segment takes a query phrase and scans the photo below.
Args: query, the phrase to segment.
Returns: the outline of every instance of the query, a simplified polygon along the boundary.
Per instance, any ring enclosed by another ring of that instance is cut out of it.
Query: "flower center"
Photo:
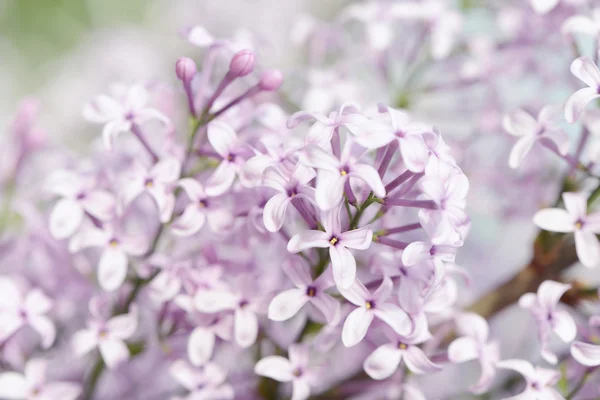
[[[330,244],[334,246],[339,242],[339,239],[336,237],[334,236],[333,235],[329,241]]]
[[[109,241],[109,246],[113,248],[116,248],[117,247],[119,243],[117,239],[113,238]]]
[[[230,153],[227,157],[227,161],[231,162],[235,161],[236,157],[235,154]]]
[[[575,224],[575,229],[579,230],[583,228],[584,224],[584,222],[580,219],[578,219]]]
[[[239,303],[239,308],[243,309],[244,308],[248,306],[249,304],[250,303],[246,300],[241,300]]]
[[[299,368],[295,368],[292,372],[295,377],[301,377],[303,373],[303,371]]]
[[[375,308],[375,302],[371,300],[370,300],[365,303],[365,308],[368,310]]]
[[[397,348],[403,350],[407,349],[408,346],[404,343],[399,342],[397,347],[399,347]]]
[[[306,295],[309,297],[315,297],[317,292],[316,288],[313,286],[308,286],[306,290]]]
[[[201,208],[206,208],[208,204],[207,204],[206,200],[202,199],[198,201],[198,207]]]
[[[154,185],[154,183],[152,179],[150,178],[146,178],[144,182],[144,186],[147,188],[152,188]]]

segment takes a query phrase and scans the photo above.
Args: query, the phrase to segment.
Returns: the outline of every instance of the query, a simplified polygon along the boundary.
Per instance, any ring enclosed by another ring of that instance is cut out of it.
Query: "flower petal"
[[[454,363],[460,363],[476,359],[478,358],[478,345],[474,338],[465,336],[454,340],[448,347],[448,356],[450,361]]]
[[[39,333],[41,337],[42,341],[42,348],[47,349],[54,343],[56,336],[56,328],[54,324],[51,319],[45,316],[36,316],[34,317],[29,317],[29,323],[33,329]]]
[[[292,396],[290,400],[307,400],[310,396],[310,386],[306,379],[295,379],[293,382],[293,391]]]
[[[113,217],[115,209],[115,198],[111,193],[101,190],[96,190],[86,193],[85,197],[79,201],[85,211],[103,221],[109,220]]]
[[[283,292],[274,297],[270,303],[268,309],[268,318],[275,321],[284,321],[292,317],[307,303],[309,299],[306,294],[305,290],[301,289],[295,288]]]
[[[212,332],[202,327],[198,327],[193,330],[188,339],[187,352],[189,359],[194,366],[199,366],[204,364],[209,361],[213,353],[215,342],[215,334]]]
[[[174,234],[180,236],[190,236],[198,232],[203,226],[206,219],[206,215],[200,209],[197,204],[191,203],[185,209],[182,215],[172,224],[171,228]]]
[[[371,229],[367,226],[361,228],[349,231],[342,233],[339,238],[341,243],[344,247],[360,250],[365,250],[370,247],[372,240],[373,234]]]
[[[126,314],[118,315],[108,320],[106,326],[110,337],[124,340],[130,338],[135,332],[138,326],[138,313],[137,308],[132,306],[130,312]]]
[[[365,371],[372,379],[379,380],[385,379],[389,377],[397,370],[402,358],[404,352],[391,344],[384,344],[376,349],[376,350],[367,357],[363,364],[363,367]]]
[[[265,204],[263,212],[263,221],[266,229],[272,232],[276,232],[280,230],[284,221],[287,207],[291,199],[284,193],[279,193],[274,196]]]
[[[536,133],[537,129],[537,122],[535,118],[525,111],[521,109],[519,109],[509,114],[504,117],[503,121],[503,128],[510,134],[514,136],[532,136]]]
[[[251,346],[256,340],[258,333],[258,319],[254,313],[246,307],[244,308],[236,308],[234,315],[234,336],[237,344],[244,348]]]
[[[540,284],[540,286],[538,289],[537,295],[539,303],[545,310],[553,310],[556,306],[564,293],[571,288],[571,284],[564,284],[554,281],[550,280],[546,280]]]
[[[517,141],[513,146],[510,153],[509,158],[509,166],[514,169],[518,168],[522,163],[525,158],[537,140],[536,136],[524,136]]]
[[[14,372],[5,372],[0,374],[0,398],[11,400],[18,400],[27,398],[28,394],[28,385],[26,380],[24,376],[18,373]]]
[[[572,95],[570,96],[565,105],[565,118],[569,123],[573,123],[579,120],[584,111],[585,107],[594,99],[600,98],[600,94],[598,94],[597,90],[593,88],[584,88],[577,91]]]
[[[513,370],[519,373],[525,377],[528,381],[532,381],[536,376],[536,371],[534,367],[530,362],[522,360],[516,359],[507,359],[509,360],[504,360],[497,363],[497,368],[509,369]]]
[[[573,232],[575,229],[575,222],[572,216],[565,210],[557,208],[549,208],[537,211],[533,218],[533,222],[539,227],[545,230],[555,232]]]
[[[578,341],[575,341],[571,346],[571,355],[581,364],[590,367],[592,367],[600,365],[600,345],[595,345]]]
[[[377,171],[372,166],[364,164],[356,164],[351,167],[350,176],[352,177],[356,177],[364,181],[371,189],[376,196],[381,198],[385,197],[386,193],[385,188]]]
[[[553,319],[552,324],[553,330],[565,343],[569,343],[575,339],[577,335],[577,328],[575,322],[573,318],[569,313],[564,310],[556,310],[553,314]]]
[[[294,380],[293,368],[289,360],[280,356],[268,356],[258,361],[255,366],[254,370],[257,375],[264,376],[280,382],[288,382]]]
[[[314,230],[310,230],[308,231],[303,231],[293,236],[288,243],[287,250],[292,253],[297,253],[306,249],[315,247],[324,248],[330,247],[329,238],[331,237],[325,232]]]
[[[71,199],[63,198],[56,203],[50,216],[49,223],[49,230],[53,237],[57,239],[64,239],[73,235],[81,224],[84,214],[83,210],[77,202]]]
[[[408,315],[399,306],[387,303],[385,304],[377,305],[373,311],[376,317],[390,326],[397,334],[404,336],[409,336],[414,327],[412,322]]]
[[[575,233],[575,242],[577,255],[580,262],[586,267],[591,268],[598,266],[600,263],[600,243],[594,232],[578,230]]]
[[[341,203],[344,197],[344,186],[347,180],[347,176],[343,176],[338,172],[321,172],[318,176],[315,194],[315,200],[320,210],[327,211],[337,209],[336,207]]]
[[[115,367],[121,363],[129,359],[130,355],[129,351],[126,345],[123,341],[114,339],[107,339],[100,342],[99,347],[100,352],[105,363],[108,368],[111,369]]]
[[[227,161],[222,161],[207,181],[206,186],[206,193],[210,196],[217,196],[223,194],[232,186],[235,180],[238,167],[234,164]]]
[[[283,270],[293,283],[297,286],[307,286],[312,283],[312,279],[310,275],[309,268],[296,257],[289,259],[283,264]]]
[[[238,305],[237,297],[228,291],[214,290],[199,290],[194,297],[194,306],[199,311],[209,313],[213,313],[233,309]]]
[[[207,134],[208,139],[214,150],[226,160],[238,142],[238,138],[236,133],[231,126],[220,121],[213,121],[208,125]]]
[[[416,374],[420,374],[431,373],[441,370],[442,368],[441,366],[431,361],[419,347],[415,346],[408,346],[405,352],[404,360],[409,370]]]
[[[337,286],[342,289],[349,288],[354,283],[356,276],[356,262],[354,257],[350,251],[341,245],[339,246],[330,246],[329,252],[334,280]]]
[[[73,336],[72,341],[74,353],[78,356],[82,356],[88,353],[98,345],[98,340],[96,333],[91,330],[85,329],[76,332]]]
[[[562,198],[566,209],[573,218],[574,219],[584,219],[587,213],[587,196],[582,192],[566,192],[562,194]]]
[[[345,347],[351,347],[359,343],[364,338],[373,319],[374,315],[363,307],[359,307],[349,314],[344,323],[342,331],[342,341]]]
[[[173,157],[162,160],[152,167],[150,171],[149,170],[149,175],[157,181],[163,183],[173,183],[179,178],[181,171],[181,162],[177,159]]]
[[[596,89],[600,84],[600,72],[595,64],[590,57],[585,56],[575,59],[571,64],[570,69],[571,73],[579,79],[587,84],[591,88]]]
[[[121,286],[125,280],[127,273],[127,266],[128,262],[126,254],[122,251],[118,249],[107,248],[102,254],[98,266],[98,280],[101,287],[107,291],[114,291],[121,287]]]

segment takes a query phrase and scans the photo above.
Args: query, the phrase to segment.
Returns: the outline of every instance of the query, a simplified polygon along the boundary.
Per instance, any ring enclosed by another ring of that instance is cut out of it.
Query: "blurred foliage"
[[[28,66],[35,66],[51,59],[75,46],[89,30],[94,29],[141,22],[144,10],[149,2],[142,0],[4,0],[0,9],[0,36],[11,43]]]

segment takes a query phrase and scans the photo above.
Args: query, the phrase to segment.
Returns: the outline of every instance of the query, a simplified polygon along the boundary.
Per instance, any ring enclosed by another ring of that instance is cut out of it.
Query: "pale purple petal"
[[[399,140],[400,146],[400,152],[404,163],[409,170],[413,172],[421,172],[425,169],[429,156],[429,151],[425,143],[420,135],[409,135]]]
[[[122,285],[125,280],[127,273],[127,266],[128,262],[126,254],[119,249],[107,248],[102,254],[98,266],[98,281],[103,290],[110,291],[115,291]]]
[[[356,177],[364,181],[371,189],[376,196],[381,198],[385,197],[386,193],[385,188],[377,171],[372,166],[364,164],[356,164],[352,166],[349,176]]]
[[[397,370],[402,358],[404,351],[399,349],[395,345],[389,344],[384,344],[376,349],[376,350],[367,357],[363,364],[363,367],[365,371],[372,379],[379,380],[385,379],[389,377]]]
[[[191,333],[188,340],[187,351],[188,357],[191,363],[196,366],[202,365],[209,361],[213,353],[215,342],[215,333],[201,327],[197,327]]]
[[[99,190],[87,192],[84,198],[79,201],[85,211],[103,221],[109,220],[113,217],[115,209],[115,198],[110,192]]]
[[[534,224],[543,229],[554,232],[573,232],[575,229],[575,221],[571,215],[565,210],[557,208],[549,208],[538,211],[534,216],[533,219]]]
[[[125,100],[125,108],[129,111],[136,111],[141,109],[147,104],[148,100],[148,93],[145,87],[141,85],[137,84],[131,87],[128,91]]]
[[[367,288],[356,278],[349,287],[345,288],[340,287],[338,288],[343,297],[349,301],[353,304],[359,307],[364,307],[367,301],[371,300],[371,295]]]
[[[506,131],[510,134],[514,136],[530,136],[535,134],[537,129],[537,123],[536,119],[524,110],[519,109],[509,114],[504,117],[503,122],[503,126]]]
[[[326,211],[334,209],[343,201],[344,186],[348,178],[347,175],[343,176],[338,172],[323,172],[318,176],[315,194],[315,199],[318,206],[321,210]]]
[[[44,400],[76,400],[82,393],[82,387],[78,384],[66,382],[51,382],[44,385],[41,393],[40,398]]]
[[[575,339],[577,335],[577,328],[575,322],[573,318],[567,311],[563,310],[557,310],[553,313],[553,317],[552,324],[553,330],[564,342],[569,343]]]
[[[349,287],[354,283],[356,275],[356,262],[354,257],[351,252],[341,245],[339,246],[329,246],[329,252],[334,280],[337,286],[344,289]]]
[[[204,27],[200,26],[193,26],[186,32],[185,37],[190,43],[195,45],[199,47],[206,47],[210,46],[215,43],[215,39]]]
[[[571,345],[571,355],[581,364],[590,367],[594,367],[600,365],[600,345],[596,345],[577,341]]]
[[[560,0],[530,0],[532,6],[535,11],[539,14],[545,14],[551,11],[551,10],[555,8],[559,1]]]
[[[587,196],[582,192],[566,192],[562,194],[562,198],[566,209],[573,218],[574,219],[584,219],[587,213]]]
[[[424,242],[412,242],[403,250],[402,255],[402,263],[406,266],[412,266],[417,264],[427,259],[431,258],[430,250],[432,245]]]
[[[308,231],[303,231],[297,234],[291,238],[287,246],[287,250],[293,253],[297,253],[306,249],[315,247],[322,248],[326,248],[331,246],[329,242],[330,236],[325,232],[313,230]]]
[[[35,288],[28,292],[26,296],[23,304],[25,309],[27,310],[28,314],[44,314],[50,311],[52,307],[53,303],[51,299],[44,294],[44,292],[39,289]]]
[[[544,307],[545,310],[552,310],[555,308],[563,294],[571,288],[571,284],[565,284],[550,280],[546,280],[540,284],[540,286],[538,289],[538,299],[540,306]]]
[[[361,228],[345,232],[341,234],[339,238],[341,243],[345,247],[360,250],[365,250],[370,247],[372,240],[373,233],[371,229],[367,226]]]
[[[227,161],[222,161],[207,181],[206,186],[206,193],[210,196],[217,196],[224,193],[233,185],[238,168],[236,165]]]
[[[254,313],[246,307],[244,308],[236,308],[234,316],[234,336],[237,344],[244,348],[251,346],[256,340],[258,333],[258,319]]]
[[[280,356],[269,356],[262,359],[256,363],[254,370],[257,375],[268,377],[280,382],[288,382],[294,380],[293,368],[289,360]]]
[[[530,151],[537,139],[536,137],[526,136],[519,139],[513,146],[510,153],[509,158],[509,166],[514,169],[518,168],[522,163],[525,158]]]
[[[29,388],[26,380],[24,376],[15,372],[5,372],[0,374],[0,398],[11,400],[18,400],[25,399],[28,395]]]
[[[404,357],[404,361],[407,366],[409,370],[416,374],[420,374],[431,373],[441,370],[442,368],[441,366],[431,361],[419,347],[415,346],[409,346],[405,351]]]
[[[168,158],[161,161],[154,166],[152,168],[149,172],[149,175],[157,181],[164,183],[173,183],[179,178],[181,171],[181,162],[174,158]]]
[[[351,347],[359,343],[364,338],[373,319],[374,315],[363,307],[359,307],[349,314],[344,323],[342,331],[342,342],[347,347]]]
[[[84,211],[76,201],[71,199],[63,198],[56,203],[50,216],[49,223],[50,232],[55,239],[64,239],[73,235],[81,224],[84,215]]]
[[[387,304],[376,305],[372,311],[375,316],[390,326],[397,334],[404,336],[408,336],[413,329],[413,323],[407,314],[399,307],[395,305],[387,303]]]
[[[393,284],[392,280],[388,277],[384,277],[381,284],[373,294],[373,300],[377,303],[375,304],[380,304],[384,302],[389,298],[392,292],[393,288]]]
[[[578,230],[575,233],[575,240],[576,252],[579,260],[585,267],[592,268],[600,265],[600,243],[594,232]]]
[[[77,356],[81,356],[89,352],[93,349],[98,346],[98,340],[96,332],[86,329],[85,330],[81,330],[75,333],[72,340],[73,346],[74,351]]]
[[[194,297],[194,306],[199,311],[209,313],[213,313],[236,308],[239,299],[231,293],[226,291],[212,290],[199,290]]]
[[[528,381],[532,381],[536,376],[536,370],[530,362],[522,360],[514,359],[510,359],[508,360],[504,360],[497,363],[497,368],[509,369],[513,370],[519,373],[525,377]]]
[[[30,316],[29,319],[29,323],[32,328],[41,335],[42,343],[42,348],[47,349],[54,343],[56,336],[56,328],[54,324],[50,318],[43,316]]]
[[[180,236],[190,236],[198,232],[204,225],[206,218],[205,213],[201,210],[197,204],[192,203],[186,207],[182,215],[172,224],[171,228],[174,234]]]
[[[291,200],[291,199],[286,193],[279,193],[274,196],[265,204],[263,212],[263,221],[267,230],[271,232],[276,232],[280,230],[285,219],[287,207]]]
[[[476,359],[478,358],[478,345],[476,341],[471,337],[464,336],[454,340],[448,347],[448,356],[450,360],[454,363],[460,363]]]
[[[307,400],[310,396],[310,386],[306,379],[295,379],[293,382],[293,392],[292,396],[290,400]]]
[[[213,121],[208,125],[207,132],[208,140],[216,152],[226,160],[230,154],[234,149],[238,142],[238,137],[234,130],[228,125],[220,121]]]
[[[100,352],[105,363],[108,368],[111,369],[115,367],[121,363],[129,359],[130,354],[128,349],[126,345],[123,341],[114,339],[108,339],[100,342],[99,347]]]
[[[113,120],[107,123],[104,127],[102,133],[103,140],[105,148],[109,151],[113,150],[114,142],[119,133],[129,131],[131,128],[131,122],[118,119],[119,120]]]
[[[135,332],[137,328],[138,324],[138,312],[136,307],[132,307],[129,313],[125,314],[118,315],[114,317],[107,321],[106,326],[107,330],[110,337],[124,340],[130,338]]]
[[[292,258],[294,259],[290,259],[283,264],[283,269],[286,274],[290,279],[296,286],[307,286],[311,284],[312,280],[308,267],[296,258]]]
[[[600,86],[600,72],[592,59],[586,56],[575,59],[571,64],[570,69],[571,73],[579,79],[587,84],[591,88],[595,89]],[[552,1],[556,2],[555,0]]]
[[[314,305],[323,315],[328,322],[332,322],[339,318],[341,310],[340,302],[336,299],[325,293],[321,293],[314,297],[309,299],[310,303]]]
[[[275,321],[284,321],[292,317],[307,303],[309,299],[306,294],[306,290],[294,288],[283,292],[274,297],[270,303],[268,309],[268,318]]]
[[[565,118],[569,123],[573,123],[579,120],[584,111],[585,107],[592,101],[600,97],[598,93],[597,89],[591,88],[584,88],[577,91],[572,95],[570,96],[565,105]]]

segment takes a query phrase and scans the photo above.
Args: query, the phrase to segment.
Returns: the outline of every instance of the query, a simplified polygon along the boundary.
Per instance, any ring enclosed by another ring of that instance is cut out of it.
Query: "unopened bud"
[[[176,74],[179,79],[184,82],[190,82],[194,77],[196,75],[197,69],[195,62],[191,59],[187,57],[182,57],[177,60],[176,65]]]
[[[234,78],[242,77],[246,76],[252,72],[254,67],[254,61],[255,57],[253,52],[250,50],[241,50],[236,53],[233,57],[230,63],[229,70],[229,74]]]
[[[263,73],[260,78],[259,85],[260,89],[266,91],[273,91],[279,89],[283,82],[283,74],[277,68],[272,70],[268,70]]]

